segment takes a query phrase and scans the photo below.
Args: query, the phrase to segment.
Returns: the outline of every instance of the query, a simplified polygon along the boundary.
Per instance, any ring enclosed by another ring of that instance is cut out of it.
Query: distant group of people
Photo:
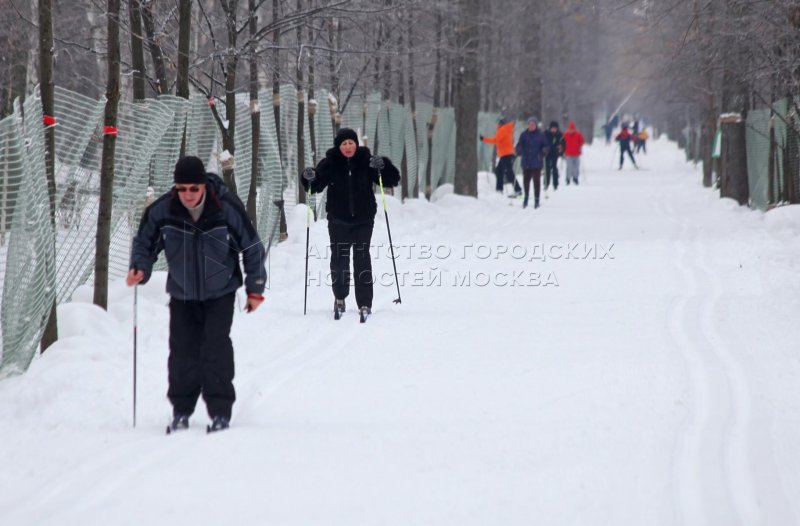
[[[566,184],[579,184],[580,168],[580,158],[585,140],[584,136],[577,129],[574,122],[570,121],[566,132],[560,132],[558,121],[552,121],[546,131],[539,130],[539,120],[532,116],[527,119],[527,126],[518,139],[515,146],[513,138],[514,122],[503,118],[499,120],[495,136],[491,137],[479,136],[484,143],[496,145],[499,159],[495,169],[496,179],[496,190],[502,193],[504,184],[513,183],[514,196],[519,196],[524,190],[523,208],[528,207],[531,181],[534,187],[534,208],[539,208],[542,170],[544,169],[544,187],[545,191],[552,185],[554,190],[558,189],[559,181],[558,160],[563,156],[566,160]],[[515,156],[520,156],[523,173],[523,189],[517,181],[513,169]]]

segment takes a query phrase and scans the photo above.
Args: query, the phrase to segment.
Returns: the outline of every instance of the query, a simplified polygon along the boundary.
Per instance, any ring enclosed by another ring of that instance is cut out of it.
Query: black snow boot
[[[212,418],[212,423],[207,428],[207,432],[210,433],[230,428],[229,427],[229,419],[223,416],[216,416]]]

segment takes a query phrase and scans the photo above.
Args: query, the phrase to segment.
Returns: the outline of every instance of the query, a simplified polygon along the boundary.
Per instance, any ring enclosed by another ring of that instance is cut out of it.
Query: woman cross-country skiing
[[[368,147],[360,146],[356,131],[343,127],[334,139],[334,147],[327,151],[325,157],[317,164],[316,169],[308,167],[302,173],[302,183],[307,192],[319,193],[328,188],[326,207],[331,248],[331,259],[330,264],[333,293],[335,297],[334,310],[336,320],[345,309],[345,298],[349,295],[350,283],[350,254],[352,248],[355,277],[355,296],[362,318],[372,313],[373,285],[370,250],[370,244],[377,207],[373,186],[379,183],[379,175],[385,187],[393,187],[399,185],[400,173],[387,157],[372,156]]]

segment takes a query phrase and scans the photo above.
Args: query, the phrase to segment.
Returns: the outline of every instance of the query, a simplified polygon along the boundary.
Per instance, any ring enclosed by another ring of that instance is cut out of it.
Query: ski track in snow
[[[761,523],[750,467],[749,440],[752,406],[749,387],[742,365],[732,353],[715,327],[715,315],[723,287],[717,274],[710,270],[704,240],[698,238],[699,226],[684,216],[679,215],[671,204],[671,197],[655,198],[656,208],[680,230],[673,242],[675,261],[686,291],[672,306],[668,320],[670,335],[686,360],[691,389],[690,412],[676,448],[674,491],[680,523],[688,525],[753,525]]]

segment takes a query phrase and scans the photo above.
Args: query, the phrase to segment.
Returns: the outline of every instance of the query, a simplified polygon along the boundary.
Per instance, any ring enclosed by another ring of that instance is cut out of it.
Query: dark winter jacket
[[[175,299],[201,301],[217,298],[235,291],[243,285],[242,272],[239,263],[239,254],[243,253],[246,293],[262,294],[266,284],[265,249],[240,200],[232,194],[216,174],[208,174],[204,208],[196,224],[174,189],[154,201],[145,211],[133,242],[130,267],[144,272],[143,284],[148,281],[158,255],[163,249],[168,266],[167,292]]]
[[[631,141],[633,140],[633,136],[627,128],[623,128],[620,132],[615,138],[615,142],[616,141],[620,143],[620,147],[623,151],[631,149]]]
[[[326,209],[329,219],[341,223],[360,224],[373,222],[378,207],[372,185],[379,183],[378,171],[369,167],[371,153],[367,147],[359,146],[353,158],[346,158],[338,148],[332,148],[326,152],[326,156],[316,165],[316,179],[310,184],[302,178],[303,185],[307,191],[311,189],[314,193],[320,193],[327,187]],[[387,157],[383,157],[384,167],[381,172],[383,187],[396,187],[400,180],[400,174],[398,170]]]
[[[522,169],[542,169],[543,165],[543,157],[547,154],[549,147],[545,134],[538,128],[534,131],[526,130],[522,132],[517,142],[516,149],[517,155],[522,156]]]
[[[561,131],[552,132],[548,129],[545,133],[549,148],[548,155],[547,153],[548,158],[556,158],[564,154],[565,146],[563,135]]]

